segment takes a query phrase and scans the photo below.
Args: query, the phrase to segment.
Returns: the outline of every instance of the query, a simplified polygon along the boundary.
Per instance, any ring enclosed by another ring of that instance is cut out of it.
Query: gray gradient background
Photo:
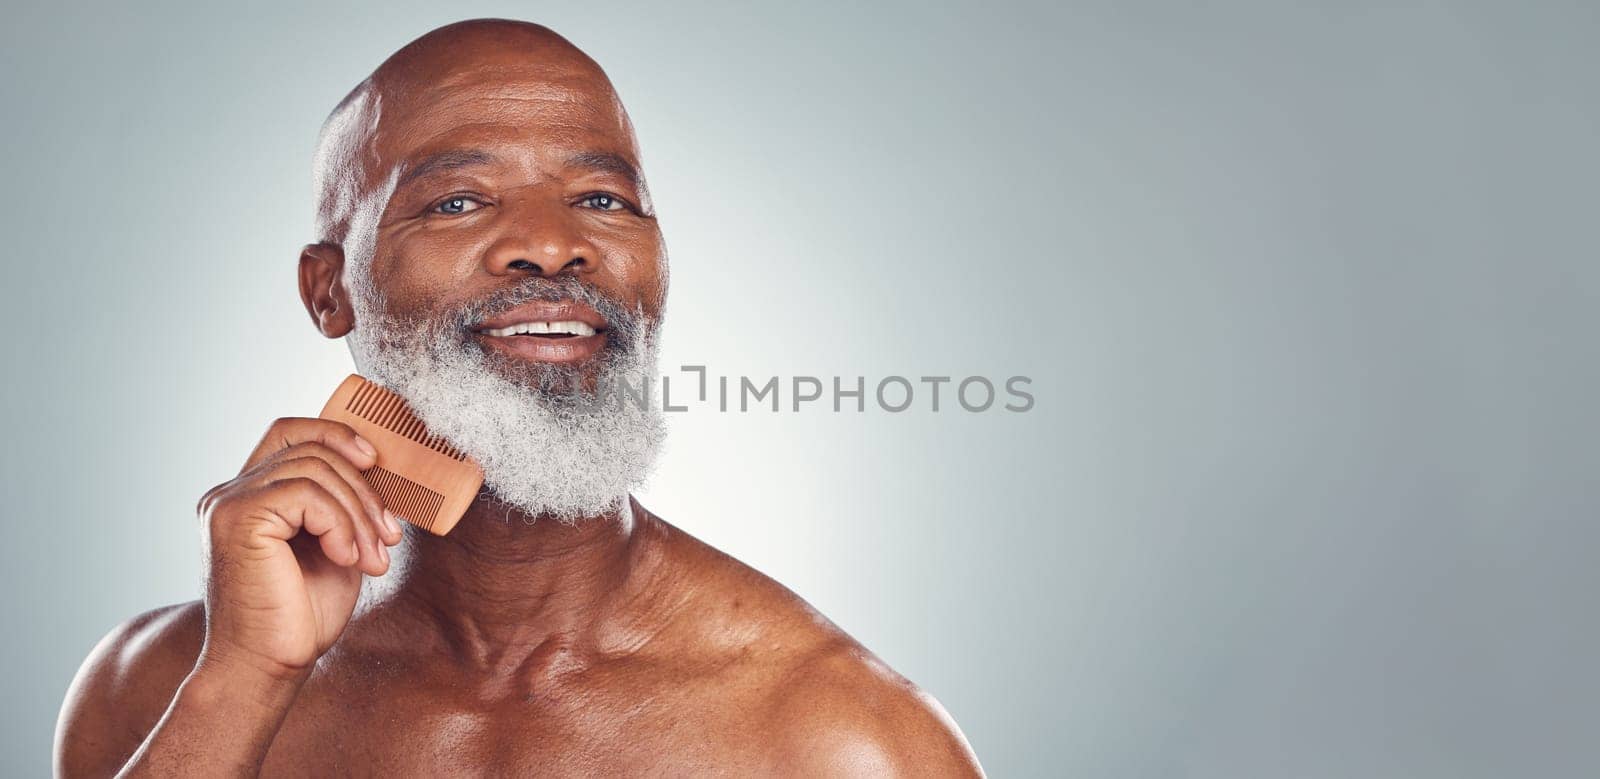
[[[1,27],[5,255],[4,512],[3,771],[45,774],[56,709],[80,658],[118,620],[199,593],[194,500],[235,469],[273,416],[313,414],[349,365],[344,345],[315,335],[294,290],[295,253],[310,236],[309,153],[324,112],[391,50],[439,23],[483,15],[549,23],[605,65],[633,115],[674,263],[665,366],[701,362],[724,374],[1031,374],[1039,404],[1032,413],[681,414],[645,502],[663,516],[786,583],[949,707],[991,773],[1002,776],[1575,776],[1600,771],[1595,548],[1596,348],[1597,10],[1586,3],[1085,3],[1023,5],[585,4],[396,2],[326,12],[280,2],[258,12],[178,3],[144,10],[10,4]]]

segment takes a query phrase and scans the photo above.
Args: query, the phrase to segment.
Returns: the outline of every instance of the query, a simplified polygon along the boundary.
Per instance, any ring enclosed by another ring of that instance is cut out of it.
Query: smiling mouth
[[[608,321],[590,306],[574,300],[557,301],[537,300],[521,305],[480,322],[473,330],[483,346],[511,359],[536,363],[579,363],[596,356],[606,348],[609,335]]]
[[[530,321],[495,329],[486,329],[479,331],[485,335],[499,337],[520,336],[554,340],[592,336],[604,331],[580,321]]]

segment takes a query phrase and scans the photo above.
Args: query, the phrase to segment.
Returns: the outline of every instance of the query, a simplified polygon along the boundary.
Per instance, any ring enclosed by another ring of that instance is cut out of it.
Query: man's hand
[[[204,638],[160,718],[129,755],[123,728],[114,724],[116,707],[138,697],[114,692],[126,673],[128,630],[116,632],[92,652],[68,694],[58,727],[57,774],[179,777],[258,774],[280,726],[316,662],[344,630],[358,598],[362,574],[381,575],[389,568],[386,546],[402,540],[401,528],[360,473],[376,463],[376,452],[345,423],[297,417],[275,421],[235,478],[212,489],[199,501],[199,512],[207,525],[207,581],[203,606]]]
[[[198,666],[262,672],[273,678],[303,678],[343,631],[359,595],[362,573],[381,576],[389,567],[386,547],[402,540],[402,528],[359,472],[376,463],[376,450],[344,423],[312,418],[284,418],[274,422],[235,478],[212,489],[199,501],[198,512],[207,526],[206,638]]]

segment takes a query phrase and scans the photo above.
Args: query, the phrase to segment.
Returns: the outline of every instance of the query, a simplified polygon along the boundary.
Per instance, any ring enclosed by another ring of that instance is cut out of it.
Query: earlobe
[[[326,338],[339,338],[349,333],[355,325],[350,300],[342,282],[343,254],[340,246],[328,242],[305,245],[300,256],[299,269],[299,286],[302,300],[314,324]]]

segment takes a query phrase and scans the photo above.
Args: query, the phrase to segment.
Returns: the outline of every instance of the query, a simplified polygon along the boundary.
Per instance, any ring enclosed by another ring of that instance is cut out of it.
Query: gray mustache
[[[630,308],[621,301],[604,294],[591,285],[570,276],[563,276],[558,278],[531,277],[460,308],[451,319],[455,328],[463,333],[474,324],[528,302],[539,301],[559,302],[569,300],[582,303],[596,310],[608,323],[607,344],[618,349],[630,349],[636,341],[636,337],[648,324],[642,310]]]

